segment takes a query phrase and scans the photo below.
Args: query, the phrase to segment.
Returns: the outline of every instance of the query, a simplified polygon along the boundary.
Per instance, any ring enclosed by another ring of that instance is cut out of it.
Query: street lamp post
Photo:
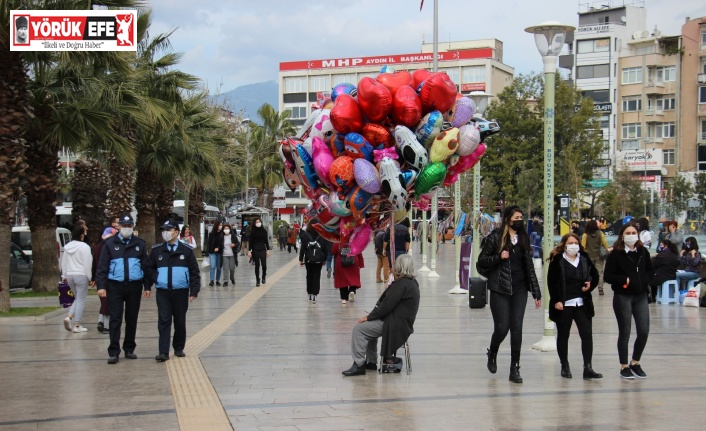
[[[245,188],[245,206],[248,207],[249,205],[249,178],[250,156],[249,146],[250,142],[250,124],[251,120],[249,118],[245,118],[241,120],[241,126],[244,125],[247,127],[246,134],[246,176],[245,183],[246,181]]]
[[[431,244],[431,269],[427,275],[430,278],[439,278],[440,276],[436,271],[436,235],[438,220],[438,190],[433,191],[432,206],[432,221]],[[434,15],[433,38],[433,72],[438,72],[438,0],[434,0]]]
[[[556,64],[558,56],[563,47],[567,33],[576,28],[555,22],[546,22],[539,25],[526,28],[525,31],[534,35],[536,45],[543,59],[545,80],[544,89],[544,213],[543,262],[547,262],[550,253],[554,246],[553,234],[554,226],[554,128],[555,86]],[[555,326],[549,318],[549,307],[547,277],[548,265],[545,264],[543,274],[544,320],[544,335],[540,341],[534,344],[531,348],[542,351],[556,351]]]

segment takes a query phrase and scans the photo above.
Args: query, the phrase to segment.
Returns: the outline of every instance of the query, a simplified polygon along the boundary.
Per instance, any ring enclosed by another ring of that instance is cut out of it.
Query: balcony
[[[645,93],[649,95],[652,94],[665,94],[665,83],[662,81],[658,81],[650,80],[646,83],[645,88]]]
[[[664,139],[660,137],[645,137],[644,140],[645,144],[658,143],[660,144],[664,142]]]
[[[662,109],[657,108],[653,107],[647,107],[645,113],[648,116],[656,116],[654,115],[663,116],[664,114],[664,110]]]
[[[706,132],[700,132],[702,133],[697,133],[697,141],[698,145],[702,145],[706,144]]]
[[[697,74],[697,82],[700,84],[706,84],[706,73],[701,73]]]
[[[697,105],[698,106],[698,110],[697,115],[700,117],[706,117],[706,104],[702,103]]]

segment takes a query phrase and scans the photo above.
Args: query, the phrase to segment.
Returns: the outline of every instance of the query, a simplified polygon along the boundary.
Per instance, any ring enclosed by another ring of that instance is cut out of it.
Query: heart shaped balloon
[[[445,112],[451,108],[455,103],[457,91],[455,85],[445,72],[438,72],[433,74],[423,82],[419,90],[419,94],[422,104],[423,112],[427,113],[436,110],[441,112]]]
[[[312,146],[313,150],[312,152],[314,167],[317,174],[318,178],[328,186],[330,185],[330,169],[334,159],[329,147],[322,139],[316,137],[312,139]]]
[[[357,102],[350,95],[342,94],[338,96],[330,113],[330,119],[332,124],[337,132],[346,134],[352,132],[359,132],[362,130],[363,122],[363,114]]]
[[[418,90],[419,86],[427,79],[432,75],[432,73],[425,69],[417,69],[419,70],[415,70],[412,74],[413,81],[413,85],[412,85],[415,90]]]
[[[392,96],[389,89],[371,77],[363,77],[358,84],[358,103],[362,111],[369,120],[373,122],[380,122],[389,115],[392,108]]]
[[[400,88],[404,86],[408,86],[413,87],[414,80],[411,74],[407,71],[398,71],[400,72],[386,73],[382,73],[377,75],[375,79],[389,89],[390,93],[394,96],[395,92]]]
[[[366,224],[363,224],[356,227],[353,231],[350,236],[349,242],[349,246],[350,250],[349,255],[357,255],[363,252],[370,241],[372,236],[372,230],[370,226]]]
[[[456,151],[459,156],[465,156],[471,154],[478,146],[480,142],[480,133],[474,123],[470,123],[464,125],[459,128],[459,143],[457,151]]]
[[[360,158],[354,160],[354,176],[357,184],[365,191],[372,194],[377,193],[380,189],[380,181],[378,172],[374,165],[365,159]]]
[[[403,125],[410,128],[414,128],[418,124],[422,114],[422,109],[421,100],[411,86],[402,86],[395,92],[392,103],[392,116],[395,123],[399,125]]]
[[[457,98],[452,108],[445,113],[444,117],[445,121],[450,122],[453,127],[459,128],[467,123],[472,117],[475,111],[475,102],[471,99],[465,96],[463,97]]]
[[[415,133],[419,142],[429,149],[436,135],[441,132],[443,125],[443,114],[439,111],[432,111],[425,115],[415,129]]]
[[[363,126],[362,135],[376,150],[382,145],[387,148],[395,145],[394,139],[393,139],[391,134],[387,128],[379,124],[373,123],[368,123]]]
[[[429,158],[433,162],[445,162],[451,155],[455,153],[458,147],[459,128],[452,128],[451,129],[443,130],[437,136],[432,144]]]

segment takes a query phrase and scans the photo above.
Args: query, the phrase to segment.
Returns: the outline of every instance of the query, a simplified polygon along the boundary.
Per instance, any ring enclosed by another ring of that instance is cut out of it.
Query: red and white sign
[[[649,149],[647,150],[623,151],[616,151],[616,164],[619,169],[631,171],[661,171],[663,158],[662,149]]]
[[[10,51],[137,51],[137,10],[16,10],[11,12],[10,21],[11,38]]]
[[[283,62],[280,63],[279,71],[287,71],[317,69],[326,69],[356,67],[379,66],[394,64],[402,64],[425,63],[433,62],[433,53],[415,53],[413,54],[400,54],[385,56],[363,57],[355,57],[332,59]],[[441,52],[438,53],[438,61],[452,61],[469,59],[492,58],[493,52],[491,48]]]
[[[466,84],[461,84],[461,92],[463,93],[475,91],[485,91],[486,87],[486,83],[464,83]]]

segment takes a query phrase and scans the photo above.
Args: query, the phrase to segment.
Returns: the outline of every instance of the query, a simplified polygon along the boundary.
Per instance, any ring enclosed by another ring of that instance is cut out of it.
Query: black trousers
[[[523,322],[528,296],[528,292],[525,288],[517,291],[512,295],[503,294],[494,291],[490,293],[490,299],[489,303],[494,323],[494,331],[491,338],[490,351],[497,352],[500,345],[504,340],[509,332],[511,333],[511,348],[512,362],[514,363],[519,361],[521,351]]]
[[[349,286],[338,289],[339,291],[341,300],[347,300],[349,296],[349,293],[356,293],[358,287],[354,286]]]
[[[617,346],[619,358],[621,364],[628,364],[628,347],[631,331],[631,320],[634,319],[636,330],[636,336],[633,349],[632,359],[639,362],[645,348],[649,333],[650,322],[647,293],[642,293],[637,295],[632,295],[616,294],[613,298],[613,308],[617,320],[619,333],[618,336]]]
[[[280,251],[283,251],[285,249],[286,241],[286,237],[282,238],[278,238],[279,247]]]
[[[121,330],[123,318],[123,311],[125,316],[125,335],[122,348],[125,352],[133,352],[136,346],[135,338],[137,322],[140,308],[143,285],[142,280],[125,283],[109,281],[106,289],[110,316],[109,332],[110,340],[108,351],[109,356],[119,356],[120,352],[120,344]]]
[[[294,248],[295,252],[298,252],[298,248],[297,248],[296,244],[287,244],[288,253],[291,253],[292,246]]]
[[[259,283],[260,279],[260,267],[262,267],[262,277],[265,278],[267,271],[267,259],[266,255],[257,255],[253,254],[252,256],[255,266],[255,271],[256,279]]]
[[[189,288],[183,289],[156,289],[156,300],[158,311],[159,353],[169,354],[169,346],[171,335],[172,320],[174,324],[174,335],[172,345],[175,351],[184,350],[186,339],[186,323],[185,321],[189,303]]]
[[[568,364],[568,342],[570,335],[572,324],[575,321],[581,340],[581,347],[584,364],[590,364],[592,360],[593,347],[592,336],[592,319],[588,315],[584,306],[578,307],[566,307],[559,313],[559,317],[557,321],[557,349],[558,355],[562,364]]]
[[[320,291],[320,282],[321,274],[323,266],[323,262],[318,264],[311,264],[307,263],[305,266],[306,268],[306,277],[307,293],[309,294],[318,295]]]

